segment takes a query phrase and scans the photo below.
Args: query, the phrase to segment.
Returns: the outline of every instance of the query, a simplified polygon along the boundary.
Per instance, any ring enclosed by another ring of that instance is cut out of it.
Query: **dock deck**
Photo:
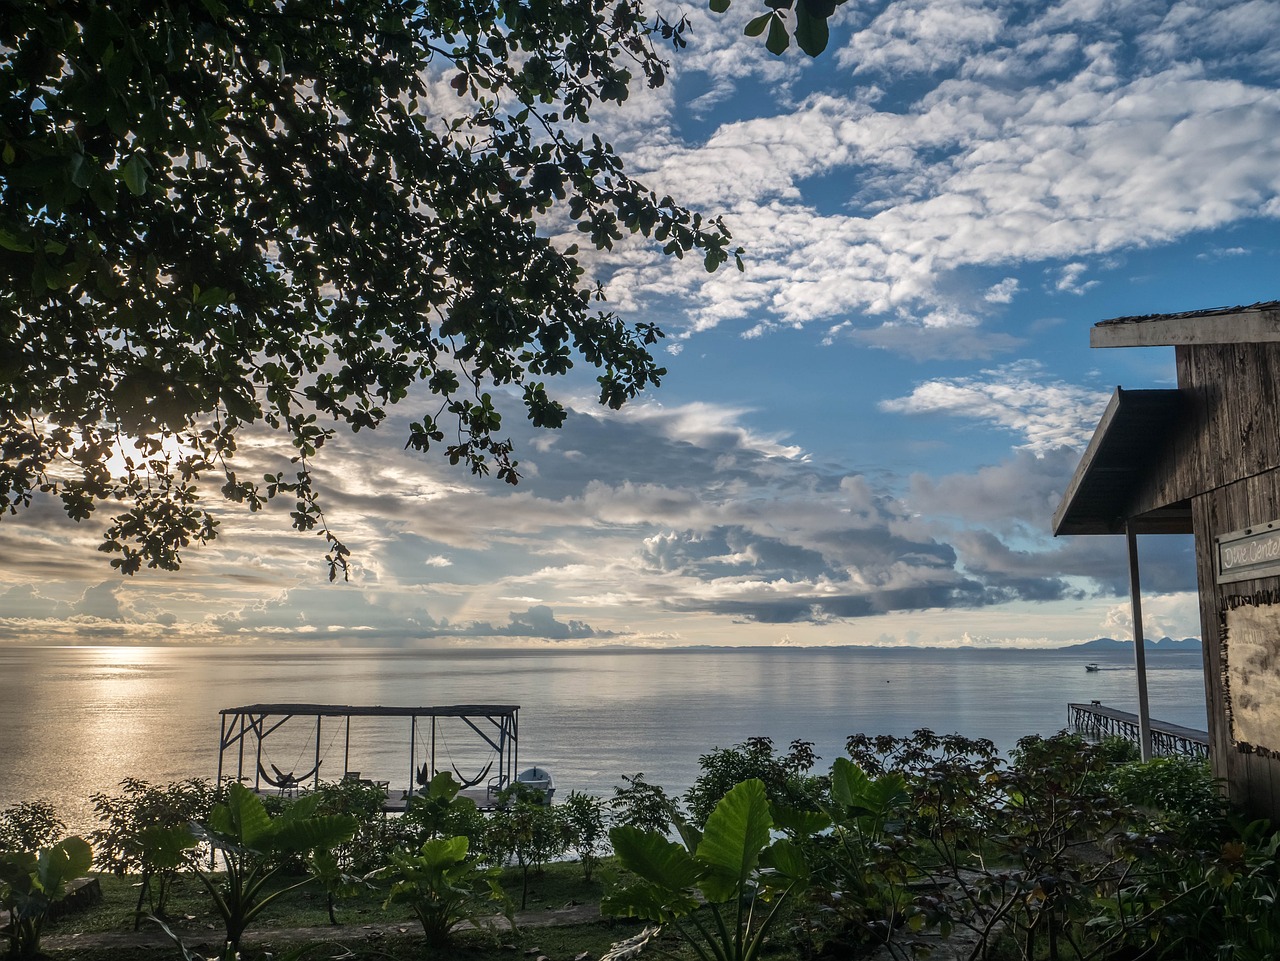
[[[1104,706],[1095,701],[1089,704],[1068,703],[1068,724],[1075,730],[1098,736],[1114,735],[1124,737],[1137,743],[1139,739],[1139,718],[1137,714]],[[1158,720],[1150,719],[1152,753],[1157,756],[1177,756],[1208,757],[1208,732]]]

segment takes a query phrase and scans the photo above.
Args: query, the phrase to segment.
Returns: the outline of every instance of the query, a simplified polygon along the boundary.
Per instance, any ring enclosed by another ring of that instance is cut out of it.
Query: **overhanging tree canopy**
[[[406,444],[515,483],[517,468],[488,389],[514,386],[535,426],[558,427],[566,415],[543,384],[581,358],[599,370],[600,401],[616,408],[664,374],[649,351],[662,332],[597,310],[575,246],[554,244],[538,226],[548,216],[569,217],[592,245],[607,248],[629,231],[653,238],[667,254],[698,253],[710,271],[738,255],[723,224],[691,212],[629,178],[610,144],[580,133],[596,103],[625,101],[632,76],[663,84],[666,69],[654,43],[682,44],[683,24],[647,20],[635,0],[249,0],[65,2],[10,0],[0,31],[0,509],[15,514],[40,491],[58,497],[70,518],[84,520],[103,501],[118,502],[101,547],[121,571],[179,567],[182,547],[214,538],[217,524],[197,494],[202,475],[218,476],[224,497],[256,509],[278,494],[294,498],[293,526],[326,535],[331,576],[346,569],[346,549],[326,527],[311,482],[309,462],[337,425],[374,429],[417,384],[428,390],[433,407],[416,414]],[[233,458],[240,430],[256,423],[287,433],[294,447],[294,467],[257,482],[237,474]]]

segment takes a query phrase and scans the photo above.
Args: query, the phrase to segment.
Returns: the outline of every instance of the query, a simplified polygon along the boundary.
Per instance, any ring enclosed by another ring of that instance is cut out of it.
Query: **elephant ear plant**
[[[658,832],[625,826],[615,827],[609,834],[622,867],[636,876],[636,881],[608,895],[601,904],[604,913],[674,924],[702,961],[755,961],[788,896],[805,886],[809,869],[790,840],[770,840],[774,822],[763,782],[752,778],[735,786],[715,805],[701,832],[682,820],[676,822],[683,843],[675,843]]]
[[[281,896],[311,881],[316,872],[316,855],[351,839],[357,828],[356,818],[346,814],[316,814],[321,797],[312,793],[288,804],[278,816],[270,817],[262,800],[242,784],[230,784],[225,802],[214,806],[205,825],[181,830],[181,840],[189,847],[206,840],[223,862],[224,872],[214,873],[194,865],[197,875],[208,891],[226,928],[224,959],[238,958],[240,943],[246,929],[261,912]],[[277,886],[272,884],[286,859],[299,855],[307,858],[313,873],[292,884]],[[150,844],[172,844],[175,838],[156,831],[148,836]]]
[[[0,909],[9,913],[8,923],[0,931],[9,942],[9,956],[13,958],[30,958],[37,955],[43,926],[53,904],[64,897],[67,883],[89,870],[92,862],[91,848],[86,841],[78,837],[70,837],[37,851],[11,850],[0,851]]]

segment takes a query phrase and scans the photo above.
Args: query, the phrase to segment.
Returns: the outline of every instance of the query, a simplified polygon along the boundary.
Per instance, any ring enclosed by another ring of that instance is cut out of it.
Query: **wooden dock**
[[[1139,718],[1137,714],[1106,707],[1095,701],[1089,704],[1068,703],[1068,724],[1073,730],[1099,737],[1112,735],[1124,737],[1136,743],[1139,741]],[[1151,718],[1150,725],[1153,756],[1177,756],[1177,755],[1208,758],[1208,733]]]

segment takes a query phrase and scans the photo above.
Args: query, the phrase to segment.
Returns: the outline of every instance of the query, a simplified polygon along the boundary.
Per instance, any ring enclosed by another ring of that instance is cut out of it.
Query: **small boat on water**
[[[1100,667],[1098,663],[1094,662],[1090,662],[1085,665],[1085,670],[1088,672],[1096,672],[1100,671]]]
[[[546,768],[535,766],[522,771],[517,775],[516,783],[521,785],[530,790],[540,792],[543,797],[543,803],[550,804],[555,791],[554,779],[550,771]]]

